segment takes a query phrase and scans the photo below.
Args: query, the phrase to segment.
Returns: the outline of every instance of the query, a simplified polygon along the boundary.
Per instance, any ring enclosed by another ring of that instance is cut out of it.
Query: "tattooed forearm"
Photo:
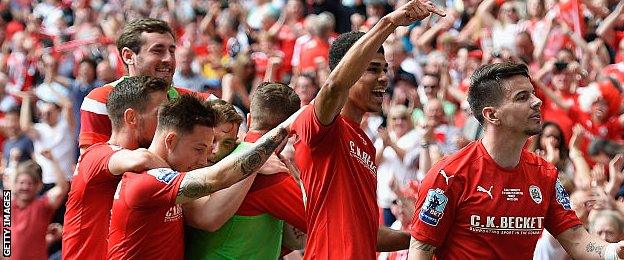
[[[602,245],[597,245],[596,243],[592,242],[591,242],[587,244],[585,250],[587,251],[585,252],[591,253],[593,252],[598,254],[601,259],[603,256],[604,246]]]
[[[196,199],[210,194],[215,192],[211,185],[205,181],[201,180],[201,176],[196,176],[191,174],[187,174],[182,181],[178,193],[178,197],[183,196],[190,199]]]
[[[436,248],[433,246],[428,244],[424,244],[424,243],[419,245],[415,248],[422,251],[430,252],[434,250]]]
[[[282,128],[278,128],[271,131],[266,134],[259,140],[255,143],[256,145],[248,151],[241,154],[238,161],[243,177],[246,177],[260,169],[260,168],[283,141],[288,138],[288,132]]]

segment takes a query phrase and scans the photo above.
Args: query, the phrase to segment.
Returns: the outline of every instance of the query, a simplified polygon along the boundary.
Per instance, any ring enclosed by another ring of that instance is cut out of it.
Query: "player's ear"
[[[493,125],[498,125],[500,124],[500,120],[498,117],[496,108],[492,107],[484,107],[482,111],[482,115],[484,119],[484,121],[486,121]]]
[[[124,121],[124,125],[125,124],[132,126],[136,126],[138,124],[138,120],[136,111],[135,110],[131,108],[127,108],[124,112],[123,117]]]
[[[130,48],[126,47],[125,46],[122,50],[121,56],[123,61],[126,65],[133,65],[133,57],[135,53]]]
[[[167,134],[165,137],[165,147],[170,151],[174,149],[177,144],[178,140],[178,137],[176,133],[172,131],[172,132],[167,133]]]

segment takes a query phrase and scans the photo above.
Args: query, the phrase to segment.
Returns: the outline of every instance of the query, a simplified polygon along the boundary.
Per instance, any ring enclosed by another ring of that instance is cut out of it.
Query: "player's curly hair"
[[[349,49],[366,33],[363,32],[348,32],[340,35],[335,39],[330,48],[329,53],[329,64],[330,70],[334,70],[340,61],[346,54]],[[377,52],[383,54],[385,53],[383,47],[380,47]]]

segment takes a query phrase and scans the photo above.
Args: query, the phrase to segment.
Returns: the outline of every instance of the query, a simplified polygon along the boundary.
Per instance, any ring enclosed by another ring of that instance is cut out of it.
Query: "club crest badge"
[[[543,199],[540,188],[534,185],[531,185],[529,188],[529,192],[530,196],[535,203],[539,204],[541,203]]]
[[[429,225],[433,226],[437,226],[444,213],[444,210],[448,202],[448,199],[444,193],[444,191],[438,188],[434,189],[429,189],[424,203],[419,215],[420,220]]]

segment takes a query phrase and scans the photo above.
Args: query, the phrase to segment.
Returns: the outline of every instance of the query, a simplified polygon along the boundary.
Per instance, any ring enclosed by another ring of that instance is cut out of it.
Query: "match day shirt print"
[[[528,151],[523,150],[519,165],[511,169],[505,169],[498,166],[485,150],[480,141],[476,141],[465,148],[458,153],[443,160],[430,170],[420,186],[419,197],[416,203],[416,213],[410,228],[412,235],[418,240],[437,247],[436,254],[437,259],[477,259],[506,258],[531,259],[537,241],[545,227],[555,236],[569,228],[581,224],[570,206],[569,196],[557,178],[556,168]],[[511,243],[509,241],[524,241]]]

